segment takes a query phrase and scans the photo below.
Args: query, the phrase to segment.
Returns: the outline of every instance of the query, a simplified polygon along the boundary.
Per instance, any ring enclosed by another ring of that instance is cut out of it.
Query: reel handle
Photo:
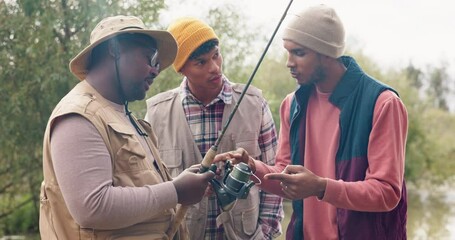
[[[214,146],[213,145],[205,155],[201,163],[200,173],[201,171],[201,173],[205,172],[209,169],[212,164],[215,157],[217,153],[217,148]]]

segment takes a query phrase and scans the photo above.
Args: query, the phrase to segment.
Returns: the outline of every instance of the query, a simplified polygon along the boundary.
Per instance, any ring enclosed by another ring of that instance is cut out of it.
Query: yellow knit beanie
[[[176,72],[179,72],[189,57],[196,49],[209,40],[215,39],[219,40],[213,29],[210,26],[198,19],[189,17],[185,17],[177,20],[169,26],[167,30],[170,32],[175,39],[177,43],[178,47],[177,55],[174,61],[173,66]]]

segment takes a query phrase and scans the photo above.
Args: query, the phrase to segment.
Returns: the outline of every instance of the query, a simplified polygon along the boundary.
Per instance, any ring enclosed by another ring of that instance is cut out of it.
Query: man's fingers
[[[245,154],[249,154],[248,153],[244,148],[238,148],[234,151],[233,152],[233,153],[237,153],[241,155]]]
[[[214,163],[222,161],[225,161],[227,159],[226,155],[228,154],[226,153],[220,153],[222,154],[218,154],[214,157],[213,162]]]
[[[195,164],[193,165],[192,165],[188,168],[195,168],[200,169],[201,168],[201,164]]]
[[[230,159],[238,159],[242,158],[242,154],[238,152],[228,152],[228,155]]]
[[[224,161],[231,160],[233,164],[237,164],[241,162],[245,162],[249,157],[248,153],[245,149],[241,148],[239,148],[233,151],[217,154],[214,158],[213,163],[220,162]]]
[[[241,154],[233,152],[224,152],[226,153],[221,153],[216,155],[213,161],[213,163],[224,161],[226,161],[237,156],[241,156]]]
[[[304,167],[300,165],[288,165],[283,171],[283,173],[290,174],[295,174],[300,173],[304,171]]]
[[[199,168],[194,167],[190,167],[185,170],[193,173],[197,173],[199,170]]]
[[[287,174],[283,173],[269,173],[264,176],[265,179],[274,180],[282,181],[287,179]]]
[[[208,171],[201,174],[207,181],[208,181],[214,178],[215,177],[215,173],[211,171]]]

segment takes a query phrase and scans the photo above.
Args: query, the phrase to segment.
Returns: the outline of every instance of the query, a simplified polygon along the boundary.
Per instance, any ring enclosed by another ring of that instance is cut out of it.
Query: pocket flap
[[[250,131],[246,131],[248,132],[237,133],[239,134],[234,135],[234,140],[236,149],[237,148],[244,148],[249,154],[251,156],[254,158],[259,156],[261,153],[261,151],[258,144],[258,135],[257,133]]]
[[[123,134],[131,135],[135,134],[134,130],[129,126],[124,124],[116,123],[108,123],[109,128],[110,127],[116,132]]]
[[[234,135],[236,142],[254,141],[257,141],[257,136],[259,135],[255,132],[251,131],[244,131],[246,132],[238,133]]]

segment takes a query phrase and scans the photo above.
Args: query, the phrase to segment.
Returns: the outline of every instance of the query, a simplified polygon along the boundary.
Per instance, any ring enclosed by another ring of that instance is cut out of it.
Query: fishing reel
[[[249,191],[255,184],[255,182],[250,180],[250,176],[253,175],[252,171],[248,165],[242,162],[238,164],[233,166],[231,162],[227,160],[225,167],[224,176],[221,181],[214,178],[210,181],[218,200],[218,203],[223,210],[227,211],[231,209],[237,199],[244,199],[248,197]],[[216,165],[211,165],[210,170],[214,172],[216,171]]]

